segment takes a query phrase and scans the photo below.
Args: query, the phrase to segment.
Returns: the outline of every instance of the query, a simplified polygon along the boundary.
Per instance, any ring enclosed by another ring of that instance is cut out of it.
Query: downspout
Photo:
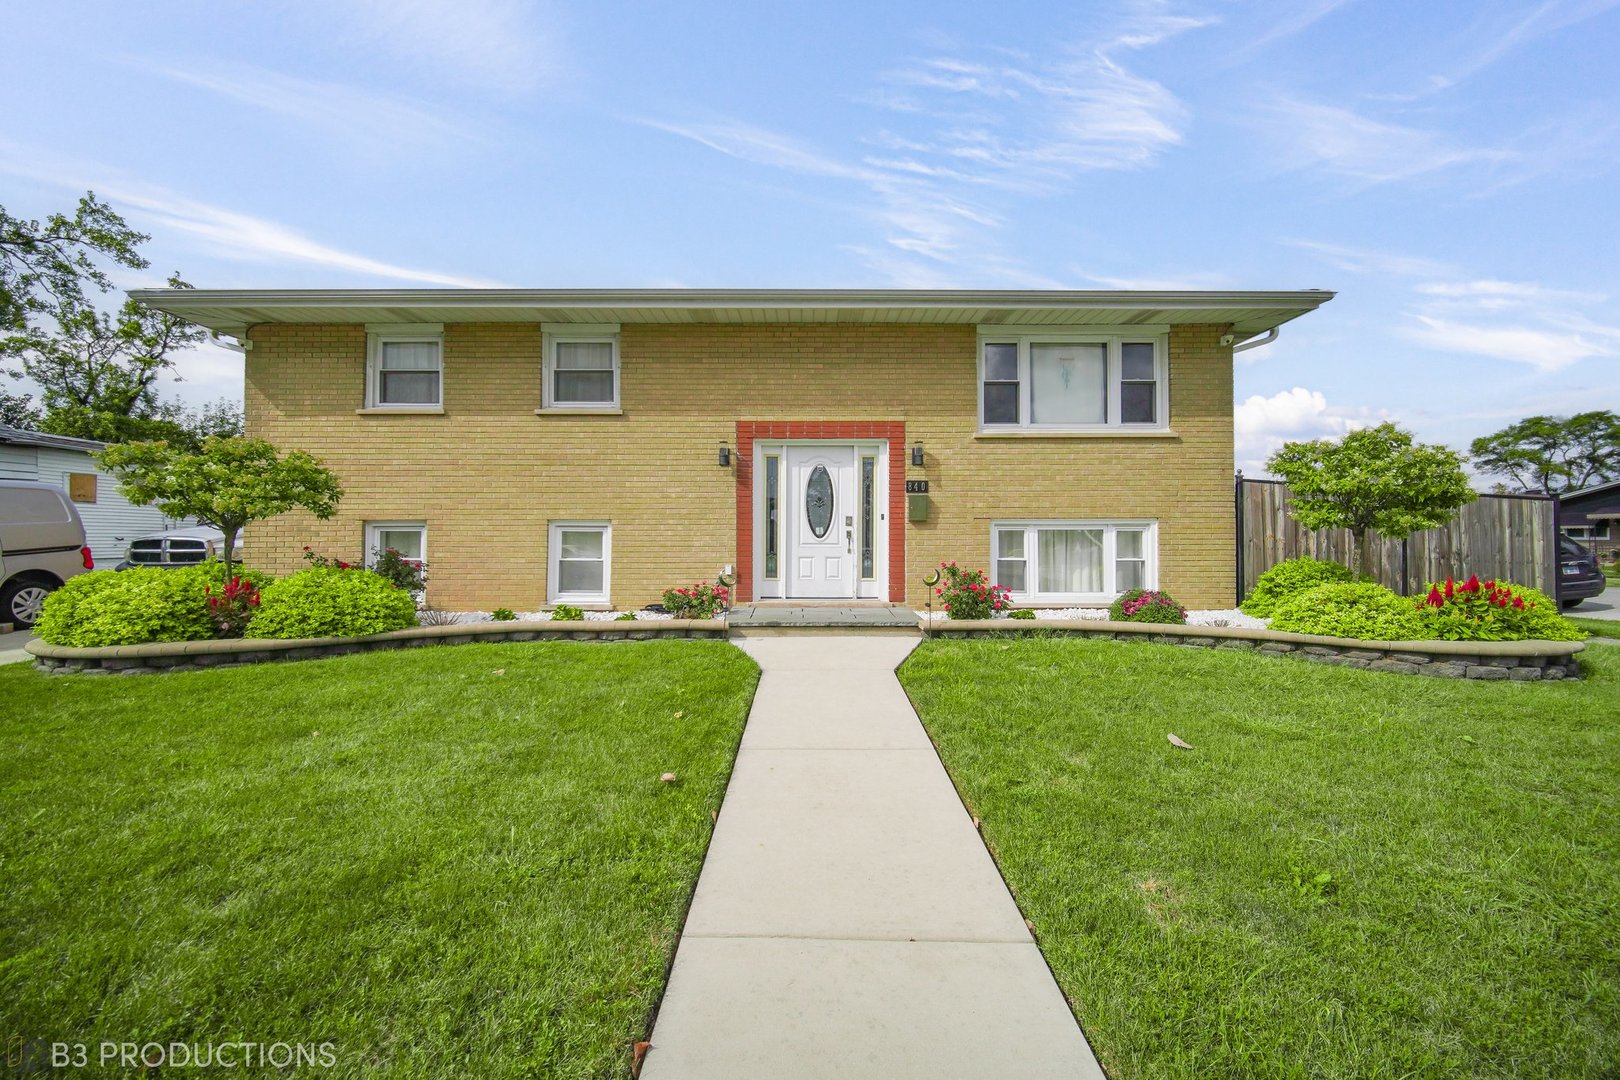
[[[209,330],[209,338],[212,343],[226,349],[242,354],[251,349],[253,344],[251,340],[244,340],[233,335],[234,340],[228,340],[220,335],[218,330]]]
[[[1234,354],[1269,344],[1275,341],[1279,336],[1280,328],[1274,327],[1265,336],[1250,339],[1233,346],[1232,350]]]

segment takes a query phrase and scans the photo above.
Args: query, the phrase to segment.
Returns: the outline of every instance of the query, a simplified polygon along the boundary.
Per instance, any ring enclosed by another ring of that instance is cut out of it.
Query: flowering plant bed
[[[1006,586],[990,584],[986,571],[960,569],[954,561],[940,564],[941,583],[934,590],[941,599],[943,609],[951,619],[968,620],[989,618],[1011,606],[1010,591]]]

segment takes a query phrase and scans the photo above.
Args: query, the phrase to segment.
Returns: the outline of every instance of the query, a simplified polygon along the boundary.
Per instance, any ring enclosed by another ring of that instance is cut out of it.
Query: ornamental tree
[[[1285,443],[1267,462],[1267,468],[1288,483],[1291,494],[1290,504],[1297,520],[1309,530],[1345,528],[1355,537],[1352,571],[1358,578],[1370,561],[1369,541],[1373,530],[1388,538],[1402,539],[1414,531],[1443,526],[1466,504],[1477,498],[1463,469],[1463,457],[1445,446],[1416,443],[1411,435],[1391,422],[1349,433],[1341,439]]]
[[[166,442],[136,442],[110,446],[97,455],[100,464],[118,477],[127,498],[137,505],[156,505],[170,518],[193,517],[224,532],[224,580],[230,581],[236,538],[245,525],[301,507],[322,520],[332,517],[343,494],[336,476],[307,452],[295,450],[280,458],[274,446],[262,439],[214,437],[205,438],[199,450],[172,447]]]

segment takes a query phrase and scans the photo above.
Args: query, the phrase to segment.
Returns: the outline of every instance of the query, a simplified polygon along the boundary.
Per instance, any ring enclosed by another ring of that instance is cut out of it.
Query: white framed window
[[[1157,589],[1157,527],[1154,521],[1078,521],[1034,520],[993,522],[991,530],[991,575],[993,583],[1007,586],[1014,600],[1030,603],[1062,602],[1069,603],[1110,601],[1132,588]]]
[[[552,522],[549,527],[548,552],[548,599],[550,603],[603,604],[609,603],[611,568],[611,524],[607,522]]]
[[[371,324],[368,328],[366,407],[372,409],[436,409],[442,407],[443,349],[442,325],[385,325]]]
[[[981,331],[979,342],[979,423],[983,431],[1044,430],[1055,431],[1168,430],[1168,333],[1127,329],[1116,332],[1005,334]]]
[[[588,410],[617,410],[619,406],[619,337],[616,325],[573,327],[563,326],[543,330],[543,407],[547,409]]]
[[[402,559],[425,568],[427,561],[427,524],[422,521],[383,521],[365,523],[365,566],[372,568],[382,553],[391,548],[398,552]]]

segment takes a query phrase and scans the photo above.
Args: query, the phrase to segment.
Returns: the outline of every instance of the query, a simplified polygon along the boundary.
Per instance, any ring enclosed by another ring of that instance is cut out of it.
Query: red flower
[[[1443,596],[1447,599],[1451,599],[1454,595],[1454,584],[1451,578],[1447,577]],[[1440,606],[1438,603],[1436,606]]]
[[[1444,606],[1444,601],[1437,586],[1432,586],[1426,599],[1426,603],[1437,608]],[[1447,594],[1449,597],[1451,590],[1451,583],[1448,579],[1447,586]]]
[[[1476,575],[1471,575],[1467,582],[1462,586],[1463,590],[1472,593],[1477,593],[1480,589],[1480,582]]]
[[[1515,597],[1513,600],[1513,607],[1517,610],[1524,610],[1526,606],[1525,601],[1519,597]]]

